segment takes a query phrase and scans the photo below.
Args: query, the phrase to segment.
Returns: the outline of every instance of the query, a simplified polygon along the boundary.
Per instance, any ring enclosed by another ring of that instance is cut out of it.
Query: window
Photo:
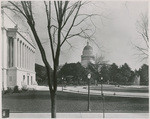
[[[31,77],[31,86],[32,84],[32,75]]]
[[[23,82],[25,79],[25,75],[23,75]]]
[[[29,75],[27,78],[27,85],[29,85]]]
[[[14,53],[13,48],[13,38],[11,37],[9,37],[8,42],[8,65],[9,67],[13,67],[13,51]]]

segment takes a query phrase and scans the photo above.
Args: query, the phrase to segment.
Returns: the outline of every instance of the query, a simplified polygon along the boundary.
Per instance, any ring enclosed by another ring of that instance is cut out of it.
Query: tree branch
[[[66,39],[72,28],[76,19],[80,9],[81,5],[81,0],[78,4],[77,9],[77,11],[74,17],[71,25],[64,39],[60,45],[60,48],[66,40]]]
[[[11,3],[15,8],[19,10],[19,11],[27,20],[27,17],[17,5],[10,1],[8,2]]]
[[[54,50],[52,37],[51,32],[51,3],[49,0],[49,9],[48,11],[48,7],[45,1],[44,0],[46,14],[47,18],[48,25],[47,26],[48,32],[50,43],[52,55],[53,60],[54,62]]]

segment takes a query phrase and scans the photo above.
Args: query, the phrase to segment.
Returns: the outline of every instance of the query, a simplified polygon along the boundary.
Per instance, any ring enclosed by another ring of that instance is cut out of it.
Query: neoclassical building
[[[1,20],[2,18],[1,32],[0,51],[1,52],[0,55],[1,60],[0,61],[0,68],[1,66],[0,73],[1,77],[0,77],[2,80],[2,89],[6,90],[9,86],[9,88],[13,88],[15,86],[19,86],[17,87],[21,88],[24,86],[28,87],[29,86],[36,84],[35,75],[35,47],[31,39],[27,34],[22,34],[24,33],[20,32],[16,24],[13,23],[5,13],[2,8]]]
[[[87,67],[89,62],[94,63],[95,63],[95,56],[93,54],[93,49],[89,44],[89,42],[86,43],[88,44],[84,47],[81,57],[81,64],[83,67]]]

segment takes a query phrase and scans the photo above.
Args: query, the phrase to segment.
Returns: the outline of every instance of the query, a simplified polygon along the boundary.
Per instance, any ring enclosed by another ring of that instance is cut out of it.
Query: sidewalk
[[[57,113],[57,118],[100,118],[98,119],[103,118],[103,114],[101,113]],[[142,119],[140,118],[148,119],[149,115],[148,113],[105,113],[105,118],[138,118]],[[49,113],[10,113],[10,118],[12,119],[19,118],[23,119],[24,118],[47,118],[47,119],[51,117],[51,114]]]
[[[121,92],[107,91],[103,91],[104,95],[107,96],[114,96],[118,97],[116,96],[121,97],[132,97],[145,98],[149,98],[149,94],[147,93],[141,93],[133,92],[135,93],[131,92]],[[88,92],[88,90],[87,89],[83,89],[83,86],[79,86],[75,87],[71,86],[66,86],[68,87],[63,87],[63,91],[66,92],[78,93],[83,94],[87,94]],[[36,90],[43,91],[48,91],[49,89],[48,87],[44,86],[38,86],[37,85]],[[101,92],[97,90],[90,90],[90,94],[93,95],[101,95]],[[62,91],[62,87],[58,87],[57,89],[58,91]],[[114,94],[115,92],[115,96]]]

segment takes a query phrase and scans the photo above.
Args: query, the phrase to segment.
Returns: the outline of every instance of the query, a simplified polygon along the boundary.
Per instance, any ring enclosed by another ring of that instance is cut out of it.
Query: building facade
[[[35,78],[35,47],[30,38],[30,37],[25,34],[21,33],[18,29],[17,25],[12,22],[5,13],[2,8],[1,20],[2,18],[1,33],[1,37],[0,48],[1,54],[0,52],[1,64],[0,62],[1,68],[1,72],[0,70],[2,81],[2,89],[5,90],[9,87],[10,88],[14,88],[12,87],[17,86],[21,89],[22,87],[26,87],[37,84]]]
[[[89,62],[94,63],[95,63],[95,56],[93,54],[93,49],[89,44],[89,42],[86,43],[88,44],[84,47],[81,57],[81,65],[86,68],[87,67]]]

